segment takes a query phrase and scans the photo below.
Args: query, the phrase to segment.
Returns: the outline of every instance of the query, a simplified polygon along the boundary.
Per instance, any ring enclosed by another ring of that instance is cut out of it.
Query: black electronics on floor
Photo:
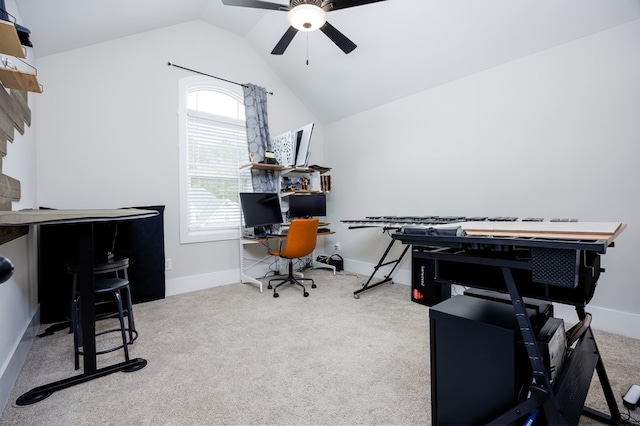
[[[507,303],[463,295],[453,297],[430,308],[431,391],[432,425],[485,424],[512,408],[522,399],[526,398],[532,376],[528,356],[522,342],[513,306]],[[531,322],[539,324],[546,322],[535,317],[539,315],[535,309],[526,309]]]
[[[526,308],[535,310],[536,314],[533,318],[534,322],[531,324],[536,334],[541,330],[546,323],[548,318],[553,317],[554,313],[553,303],[537,299],[524,297],[522,299],[526,307]],[[513,305],[509,294],[488,290],[473,288],[466,288],[463,293],[465,295]]]
[[[418,258],[414,257],[412,260],[412,281],[411,301],[428,306],[433,306],[451,297],[451,283],[435,282],[435,261],[431,259]]]
[[[164,231],[163,218],[164,206],[137,207],[138,208],[159,211],[157,216],[142,219],[94,223],[94,263],[106,263],[109,253],[113,253],[115,257],[128,257],[130,261],[129,274],[130,288],[133,302],[138,303],[165,298],[165,278]],[[38,298],[40,305],[41,323],[54,323],[68,320],[71,304],[72,278],[67,271],[67,264],[78,264],[78,244],[79,224],[39,225],[38,238]]]

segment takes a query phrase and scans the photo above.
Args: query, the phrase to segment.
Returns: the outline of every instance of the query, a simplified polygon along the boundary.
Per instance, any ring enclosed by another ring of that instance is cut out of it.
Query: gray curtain
[[[246,121],[246,129],[248,144],[248,155],[251,160],[251,152],[254,155],[253,162],[259,162],[263,160],[265,155],[265,151],[272,151],[268,124],[267,101],[267,93],[264,88],[251,84],[246,84],[243,86]],[[276,192],[276,187],[274,173],[270,171],[260,170],[252,170],[252,184],[254,192]]]

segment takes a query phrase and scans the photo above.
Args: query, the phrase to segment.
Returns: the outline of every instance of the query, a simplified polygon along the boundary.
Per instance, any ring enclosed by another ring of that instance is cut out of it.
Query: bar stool
[[[122,344],[115,347],[95,352],[99,355],[123,349],[126,361],[129,361],[128,345],[132,344],[138,336],[135,326],[132,308],[132,303],[127,270],[129,266],[129,258],[122,258],[93,266],[96,278],[94,282],[96,295],[110,295],[114,297],[117,307],[117,311],[120,327],[96,332],[96,336],[114,332],[120,332],[122,337]],[[74,337],[74,354],[75,370],[79,369],[79,355],[81,355],[80,346],[82,346],[80,324],[80,295],[77,289],[77,281],[80,271],[79,265],[68,265],[67,270],[73,277],[71,316],[71,326]],[[125,326],[124,320],[125,312],[129,323]],[[126,310],[123,304],[123,291],[126,302]],[[114,316],[113,314],[101,315],[102,318]],[[100,301],[95,304],[107,303],[105,301]]]

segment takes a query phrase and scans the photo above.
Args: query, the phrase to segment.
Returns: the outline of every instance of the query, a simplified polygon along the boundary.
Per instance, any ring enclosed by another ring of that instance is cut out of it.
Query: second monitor
[[[326,194],[295,194],[288,197],[289,201],[289,218],[298,218],[313,217],[326,216]]]

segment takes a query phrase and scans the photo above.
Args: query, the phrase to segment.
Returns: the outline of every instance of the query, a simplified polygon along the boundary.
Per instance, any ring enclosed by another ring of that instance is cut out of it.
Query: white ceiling
[[[269,53],[288,27],[286,13],[221,5],[221,0],[55,0],[16,0],[22,24],[31,30],[35,56],[39,57],[191,20],[200,19],[246,38],[322,123],[328,123],[432,87],[640,18],[640,0],[391,0],[329,12],[328,21],[359,46],[347,56],[319,31],[308,34],[298,33],[283,56],[273,56]],[[287,0],[274,2],[288,4]]]

